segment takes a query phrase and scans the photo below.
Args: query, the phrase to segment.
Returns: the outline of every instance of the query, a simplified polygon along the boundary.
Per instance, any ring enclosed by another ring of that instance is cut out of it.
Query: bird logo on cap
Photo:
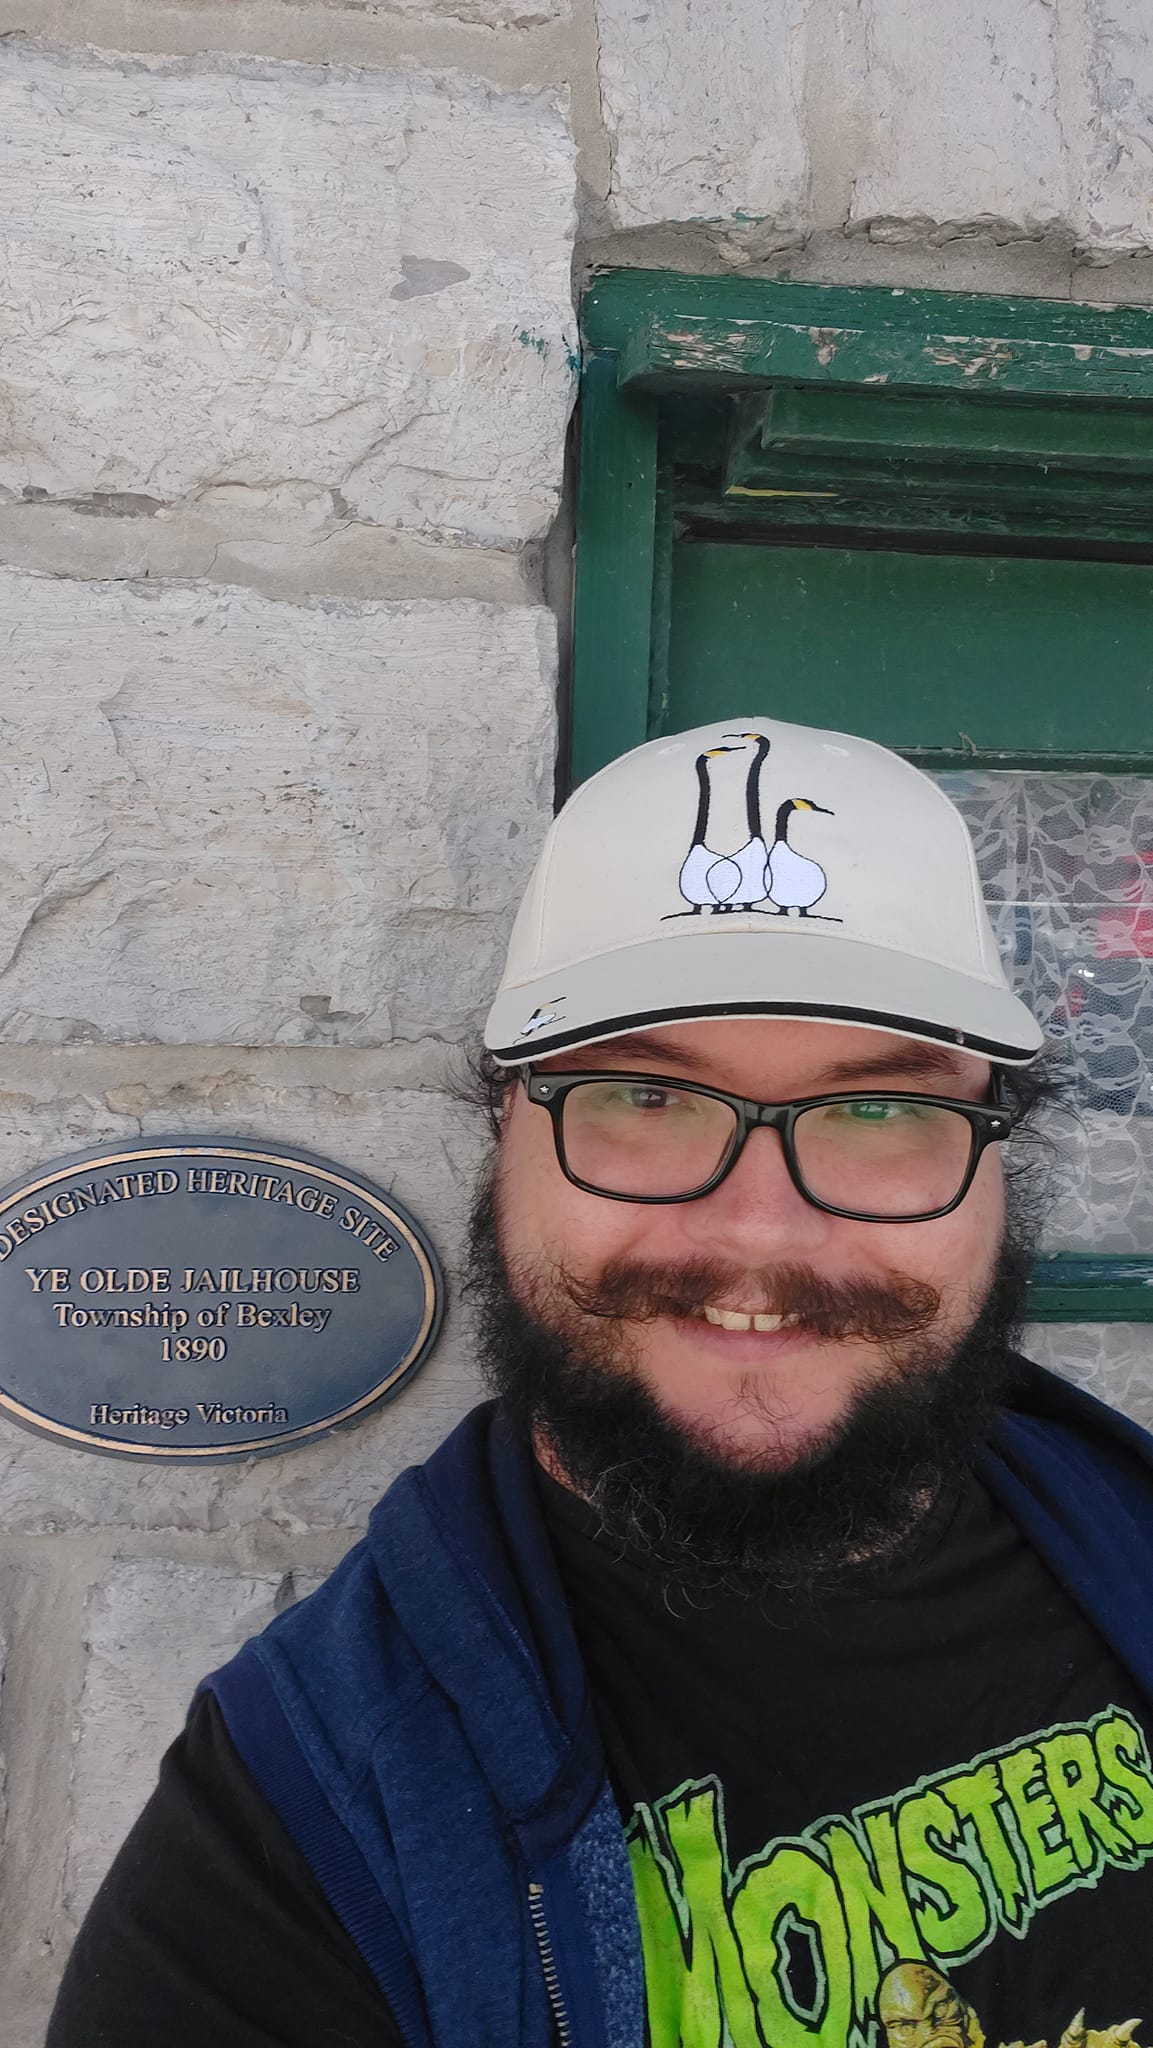
[[[761,822],[761,773],[772,746],[768,737],[760,732],[725,734],[722,742],[697,756],[698,805],[691,843],[678,873],[679,891],[690,910],[668,913],[662,921],[709,912],[714,915],[738,912],[789,916],[792,911],[807,919],[827,891],[827,878],[821,864],[799,852],[788,843],[788,820],[796,810],[830,815],[834,813],[810,798],[789,798],[778,807],[774,842],[767,846]],[[729,853],[709,845],[709,823],[712,800],[711,763],[724,755],[743,751],[748,744],[753,748],[745,783],[747,836],[743,844]],[[822,915],[821,921],[838,922],[843,920]],[[771,911],[757,908],[771,903]]]

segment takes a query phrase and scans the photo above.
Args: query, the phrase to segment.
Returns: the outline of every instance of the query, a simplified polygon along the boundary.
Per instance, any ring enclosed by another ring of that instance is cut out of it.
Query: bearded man
[[[870,742],[754,719],[642,746],[581,788],[556,819],[518,917],[480,1068],[497,1142],[474,1216],[472,1276],[493,1399],[386,1493],[360,1545],[325,1584],[209,1680],[76,1944],[48,2048],[388,2048],[835,2048],[884,2039],[894,1964],[946,1982],[994,2040],[1055,2039],[1070,2009],[1124,2018],[1153,2001],[1153,1780],[1147,1738],[1153,1682],[1153,1475],[1143,1433],[1013,1352],[1029,1254],[1028,1178],[1002,1164],[1037,1103],[1041,1029],[1005,983],[963,821],[934,783]]]

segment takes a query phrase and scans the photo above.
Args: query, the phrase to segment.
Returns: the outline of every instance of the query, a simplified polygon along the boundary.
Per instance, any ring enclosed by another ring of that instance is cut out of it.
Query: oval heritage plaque
[[[84,1153],[46,1167],[0,1194],[0,1410],[37,1432],[101,1453],[148,1458],[220,1460],[279,1452],[351,1421],[398,1392],[422,1364],[439,1327],[444,1289],[434,1251],[415,1219],[366,1179],[326,1160],[269,1142],[157,1140]]]

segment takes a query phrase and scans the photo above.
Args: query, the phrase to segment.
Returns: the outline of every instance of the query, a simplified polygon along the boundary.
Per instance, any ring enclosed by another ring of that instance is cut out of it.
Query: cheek
[[[893,1263],[901,1270],[931,1283],[941,1294],[944,1314],[968,1315],[975,1301],[984,1297],[1000,1250],[1005,1228],[1004,1174],[994,1148],[988,1149],[980,1163],[972,1187],[960,1207],[949,1216],[929,1224],[908,1226],[909,1244],[898,1247]]]
[[[966,1249],[983,1272],[987,1274],[997,1257],[1005,1233],[1006,1215],[1004,1172],[997,1147],[991,1147],[984,1153],[969,1193],[954,1217],[947,1220],[955,1224],[958,1244]]]
[[[643,1247],[651,1211],[594,1197],[574,1187],[564,1176],[557,1161],[550,1118],[519,1091],[511,1105],[500,1140],[497,1185],[501,1245],[511,1264],[540,1269],[542,1262],[583,1274],[596,1272],[610,1259],[634,1255]]]

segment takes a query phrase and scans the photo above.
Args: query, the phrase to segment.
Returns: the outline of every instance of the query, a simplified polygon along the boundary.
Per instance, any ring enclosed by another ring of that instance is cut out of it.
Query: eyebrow
[[[889,1079],[962,1081],[964,1073],[962,1058],[946,1050],[913,1040],[896,1048],[848,1061],[836,1062],[822,1070],[806,1093],[819,1093],[825,1086]],[[697,1053],[687,1045],[663,1033],[636,1032],[583,1048],[582,1053],[603,1056],[614,1065],[636,1057],[647,1058],[703,1075],[715,1070],[716,1062]]]
[[[636,1032],[596,1043],[580,1049],[580,1053],[607,1056],[614,1064],[635,1056],[671,1063],[698,1073],[708,1072],[716,1063],[696,1053],[688,1046],[662,1033]]]
[[[929,1045],[912,1041],[888,1052],[845,1062],[838,1062],[823,1070],[824,1081],[846,1082],[897,1077],[962,1080],[964,1070],[960,1057]]]

